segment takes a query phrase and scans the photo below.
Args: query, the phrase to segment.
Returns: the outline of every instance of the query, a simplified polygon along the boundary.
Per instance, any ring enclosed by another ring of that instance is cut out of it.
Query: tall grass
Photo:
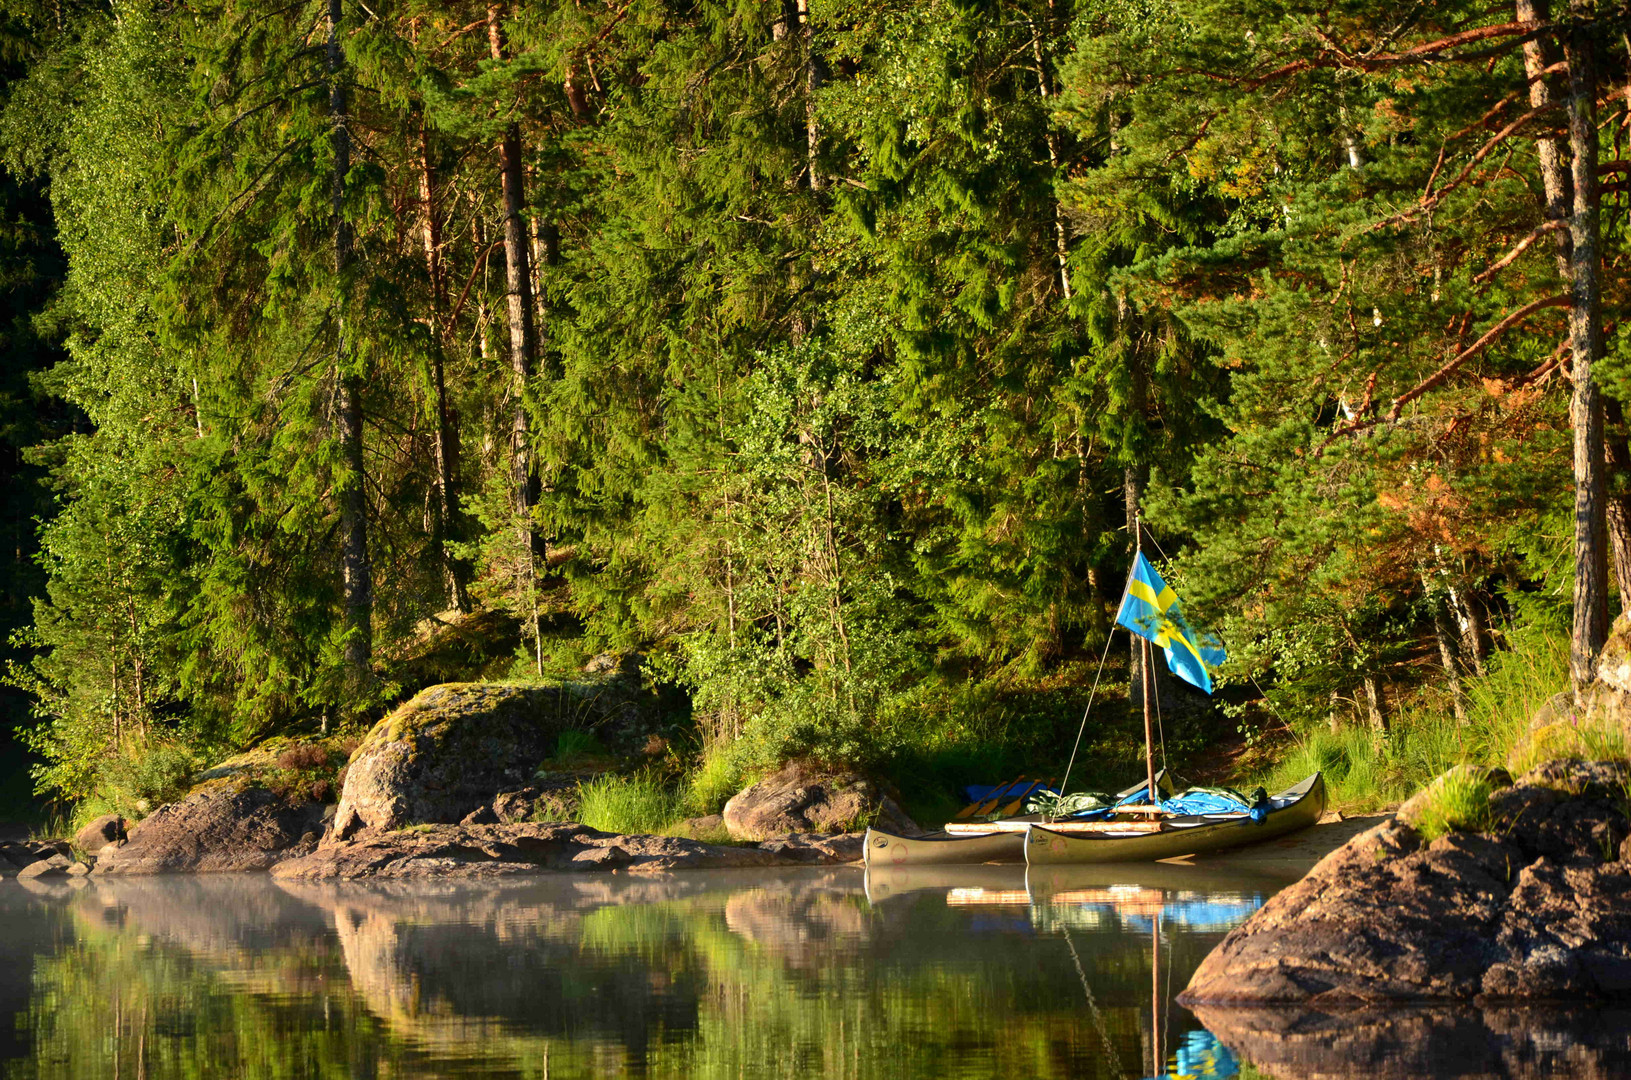
[[[1324,725],[1307,730],[1263,782],[1272,791],[1280,790],[1316,771],[1324,772],[1332,807],[1349,812],[1376,810],[1402,800],[1456,764],[1506,765],[1527,733],[1535,711],[1569,686],[1568,634],[1543,614],[1531,613],[1511,624],[1505,637],[1508,648],[1491,656],[1485,676],[1463,678],[1465,723],[1458,722],[1447,695],[1423,694],[1396,712],[1384,737],[1362,726],[1333,731]]]
[[[683,797],[652,772],[621,776],[606,774],[579,786],[580,801],[579,820],[592,828],[607,832],[652,834],[660,832],[684,816]]]
[[[720,812],[726,802],[744,787],[744,773],[738,757],[726,743],[714,742],[705,750],[697,767],[688,777],[684,799],[687,809],[695,816],[704,816]]]

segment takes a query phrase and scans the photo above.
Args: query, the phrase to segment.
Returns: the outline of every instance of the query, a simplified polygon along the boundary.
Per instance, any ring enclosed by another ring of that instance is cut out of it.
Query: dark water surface
[[[1018,866],[909,871],[708,872],[668,876],[574,875],[495,884],[291,884],[251,875],[99,880],[79,886],[0,883],[0,1076],[77,1078],[288,1077],[772,1077],[917,1078],[1365,1076],[1631,1076],[1628,1017],[1603,1012],[1570,1016],[1455,1014],[1190,1013],[1170,1002],[1208,950],[1285,882],[1183,867],[1026,870]],[[1238,1063],[1227,1042],[1251,1055],[1265,1071]]]

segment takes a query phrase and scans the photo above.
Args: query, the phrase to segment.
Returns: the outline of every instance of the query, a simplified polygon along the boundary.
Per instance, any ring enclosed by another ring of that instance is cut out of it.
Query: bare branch
[[[1474,284],[1482,284],[1514,261],[1536,240],[1548,233],[1567,227],[1567,221],[1560,219],[1550,221],[1538,226],[1514,246],[1506,255],[1473,278]]]

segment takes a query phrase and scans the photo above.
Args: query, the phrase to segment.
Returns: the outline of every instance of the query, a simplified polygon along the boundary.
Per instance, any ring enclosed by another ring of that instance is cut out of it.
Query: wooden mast
[[[1152,1027],[1151,1032],[1152,1066],[1151,1076],[1158,1078],[1164,1076],[1164,1056],[1161,1035],[1161,1010],[1159,937],[1161,930],[1161,915],[1159,907],[1155,912],[1152,939]],[[1163,903],[1166,896],[1163,892]]]
[[[1150,807],[1159,806],[1155,780],[1151,694],[1153,681],[1151,668],[1152,652],[1149,639],[1141,634],[1141,680],[1146,748],[1147,780],[1147,794]],[[1134,574],[1141,554],[1141,515],[1135,513],[1134,529],[1135,535],[1135,551]]]

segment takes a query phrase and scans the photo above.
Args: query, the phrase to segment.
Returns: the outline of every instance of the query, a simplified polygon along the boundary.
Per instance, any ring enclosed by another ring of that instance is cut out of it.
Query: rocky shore
[[[1385,1002],[1514,1000],[1572,1002],[1631,997],[1631,822],[1627,816],[1628,769],[1623,764],[1561,760],[1545,764],[1490,795],[1488,821],[1477,831],[1452,831],[1428,842],[1418,829],[1432,790],[1323,859],[1303,880],[1278,894],[1220,944],[1202,963],[1180,1000],[1192,1005],[1287,1004],[1326,1006]],[[1493,772],[1483,779],[1497,784],[1505,777]]]
[[[898,831],[916,828],[888,795],[865,777],[792,765],[740,791],[715,818],[694,820],[678,831],[730,841],[716,844],[687,836],[623,835],[559,820],[577,780],[542,770],[563,730],[586,719],[629,713],[628,694],[605,682],[551,686],[448,684],[428,688],[378,723],[348,757],[336,803],[311,797],[328,786],[280,782],[272,755],[247,753],[203,772],[186,797],[159,807],[135,826],[111,816],[95,821],[69,842],[0,845],[0,878],[9,867],[22,877],[269,871],[284,880],[385,878],[489,878],[555,872],[644,871],[841,864],[861,859],[862,823],[881,819]]]

